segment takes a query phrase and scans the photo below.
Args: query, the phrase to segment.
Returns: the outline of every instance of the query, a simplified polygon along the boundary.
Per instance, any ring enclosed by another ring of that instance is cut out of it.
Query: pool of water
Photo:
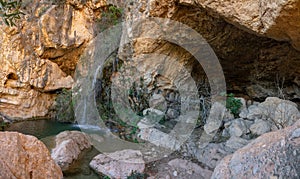
[[[80,131],[80,127],[76,124],[62,123],[55,121],[51,120],[44,119],[40,120],[32,120],[19,122],[11,124],[3,129],[6,131],[14,131],[22,133],[28,135],[32,135],[40,139],[50,136],[53,136],[58,134],[63,131],[70,130],[75,130]]]
[[[47,119],[43,119],[39,120],[31,120],[14,123],[9,125],[4,128],[4,131],[14,131],[22,133],[28,135],[32,135],[36,137],[42,141],[46,145],[49,150],[54,147],[55,143],[55,136],[61,132],[68,130],[75,130],[79,131],[83,129],[90,131],[99,131],[100,128],[93,126],[79,125],[77,124],[63,123]],[[100,153],[94,148],[84,151],[79,160],[75,161],[71,168],[69,172],[64,172],[64,179],[92,179],[103,178],[97,174],[91,169],[89,167],[89,163],[93,157]]]

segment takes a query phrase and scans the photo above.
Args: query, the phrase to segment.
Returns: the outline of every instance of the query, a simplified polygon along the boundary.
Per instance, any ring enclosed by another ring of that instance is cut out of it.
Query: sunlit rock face
[[[256,34],[261,35],[275,39],[281,41],[287,41],[291,43],[297,50],[300,50],[300,35],[299,31],[300,23],[300,15],[299,11],[300,5],[300,1],[296,0],[284,0],[276,1],[266,0],[268,1],[250,0],[245,1],[243,0],[232,1],[226,0],[198,0],[194,1],[186,0],[180,0],[179,2],[186,5],[196,5],[204,8],[218,16],[222,16],[226,21],[242,29]]]
[[[73,75],[79,58],[92,38],[96,36],[101,28],[98,23],[100,19],[102,10],[106,8],[108,4],[116,4],[124,10],[124,18],[127,22],[131,20],[138,20],[144,17],[154,17],[167,18],[184,23],[202,35],[212,47],[219,59],[226,77],[227,89],[231,92],[261,101],[270,96],[277,96],[296,101],[300,101],[300,72],[299,7],[300,2],[295,0],[289,1],[285,0],[273,2],[269,1],[261,2],[257,0],[239,1],[232,2],[227,0],[218,1],[199,0],[195,1],[185,0],[138,0],[123,6],[125,1],[115,0],[108,1],[100,0],[93,0],[81,1],[77,0],[55,1],[46,1],[28,0],[23,2],[23,10],[26,14],[18,27],[11,27],[1,26],[0,47],[0,112],[7,116],[22,119],[49,115],[49,109],[53,104],[57,91],[63,88],[71,88],[74,82]],[[146,39],[134,37],[124,49],[119,49],[119,58],[128,62],[133,56],[142,61],[134,60],[133,65],[139,65],[140,71],[148,71],[144,69],[154,58],[147,61],[142,55],[156,53],[166,55],[171,59],[177,59],[179,64],[184,66],[186,70],[195,79],[197,87],[203,87],[203,91],[207,91],[208,87],[204,72],[200,64],[185,49],[160,39]],[[162,90],[169,90],[172,85],[172,79],[165,78],[160,76],[158,80],[163,81]],[[128,23],[124,32],[130,34],[131,23]],[[178,69],[168,69],[168,73],[177,73]],[[146,79],[155,79],[156,74],[148,75]],[[155,26],[150,31],[155,32]]]
[[[299,1],[282,1],[274,3],[269,2],[264,2],[260,5],[255,1],[240,1],[236,2],[226,1],[188,1],[184,0],[176,1],[177,0],[166,1],[152,0],[150,1],[141,0],[136,3],[128,6],[125,16],[127,20],[137,20],[147,17],[154,17],[167,18],[184,23],[195,30],[204,37],[213,49],[218,57],[224,72],[228,91],[249,98],[262,101],[269,96],[278,96],[282,98],[298,101],[300,97],[299,87],[300,63],[300,56],[299,47],[296,45],[299,41],[299,14],[297,10],[299,7]],[[175,59],[179,59],[179,63],[185,66],[200,87],[204,75],[205,74],[201,67],[189,53],[182,48],[161,39],[149,39],[134,37],[130,46],[133,58],[138,56],[143,62],[143,58],[139,54],[148,54],[157,53],[167,55],[171,58]],[[150,28],[145,27],[147,33],[152,33],[159,29],[154,26]],[[128,53],[119,53],[120,57],[124,59],[128,59]],[[130,27],[125,33],[131,34]],[[128,52],[128,47],[124,51]]]
[[[58,179],[63,178],[62,172],[60,168],[54,161],[51,157],[50,153],[44,144],[35,137],[29,135],[25,135],[15,132],[0,132],[0,148],[1,152],[0,157],[0,178],[48,178],[56,178]]]
[[[26,14],[23,18],[18,27],[9,27],[2,25],[0,29],[2,34],[0,38],[1,45],[0,48],[0,59],[1,63],[0,70],[0,112],[7,116],[19,119],[23,119],[49,115],[49,110],[53,103],[56,95],[55,92],[63,88],[71,88],[74,81],[72,76],[76,67],[77,61],[84,47],[85,43],[95,36],[95,23],[100,17],[100,8],[106,5],[104,1],[87,1],[85,4],[80,1],[53,2],[45,1],[23,1],[23,10]]]

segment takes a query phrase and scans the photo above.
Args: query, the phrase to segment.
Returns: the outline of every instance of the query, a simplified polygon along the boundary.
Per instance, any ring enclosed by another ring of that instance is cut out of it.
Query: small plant
[[[226,108],[231,111],[231,113],[235,116],[233,117],[238,117],[240,108],[242,107],[242,103],[240,99],[236,99],[232,93],[227,95],[226,104]]]
[[[104,176],[103,179],[112,179],[108,176]]]
[[[55,107],[55,112],[56,112],[55,116],[56,120],[60,121],[61,122],[73,122],[75,118],[74,115],[74,106],[72,100],[72,92],[71,90],[63,89],[63,90],[59,92],[55,102],[56,102]]]
[[[0,127],[1,131],[4,131],[4,129],[8,124],[3,121],[1,122],[0,123]]]
[[[143,116],[143,111],[148,108],[149,108],[149,106],[148,102],[150,98],[150,93],[148,93],[148,89],[147,88],[144,84],[144,79],[142,78],[141,77],[139,83],[133,82],[133,84],[130,88],[128,92],[130,105],[133,111],[140,116]]]
[[[122,15],[122,9],[118,8],[115,6],[109,6],[108,11],[108,13],[104,14],[109,17],[113,24],[116,25],[118,23],[119,19]]]
[[[122,9],[112,5],[107,8],[104,9],[101,16],[98,20],[100,24],[99,25],[101,30],[103,30],[117,24],[117,23],[121,22],[123,10]]]
[[[150,176],[147,174],[141,173],[137,173],[139,172],[135,171],[133,172],[132,172],[130,176],[127,177],[127,179],[145,179]]]
[[[2,19],[2,23],[3,22],[8,26],[16,26],[15,22],[22,17],[20,16],[25,14],[20,10],[21,6],[21,1],[19,0],[15,0],[17,1],[10,0],[6,1],[0,0],[0,15]]]

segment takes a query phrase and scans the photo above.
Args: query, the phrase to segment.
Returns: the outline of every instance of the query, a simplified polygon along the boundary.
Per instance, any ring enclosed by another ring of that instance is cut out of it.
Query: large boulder
[[[58,165],[52,159],[48,150],[45,145],[34,136],[25,135],[15,132],[0,132],[0,178],[6,179],[7,178],[16,178],[20,179],[35,178],[43,178],[56,179],[63,178],[62,172]]]
[[[125,179],[129,176],[134,172],[143,173],[145,168],[145,163],[143,159],[142,153],[140,151],[132,150],[121,150],[123,151],[119,151],[112,153],[104,154],[100,154],[95,157],[94,158],[90,163],[90,167],[94,169],[96,172],[101,173],[110,177],[120,179]]]
[[[269,178],[273,177],[280,178],[299,178],[300,174],[300,121],[294,124],[294,125],[278,131],[268,133],[261,136],[246,146],[238,150],[231,155],[225,157],[217,166],[214,171],[212,178]]]
[[[251,120],[260,119],[268,120],[275,127],[279,129],[289,126],[295,123],[300,117],[300,113],[297,107],[297,104],[288,100],[284,100],[280,99],[277,97],[268,97],[264,102],[260,103],[257,105],[253,105],[249,106],[248,110],[246,112],[245,110],[241,112],[243,117],[244,113],[248,115],[245,115],[247,119]],[[266,129],[270,127],[268,127],[267,126],[264,130],[269,131]]]
[[[56,144],[55,148],[53,149],[52,150],[51,155],[57,164],[61,167],[62,171],[67,171],[71,165],[75,160],[79,158],[80,154],[82,153],[84,149],[87,149],[91,147],[91,144],[87,135],[81,132],[77,131],[64,131],[57,135],[55,140]]]

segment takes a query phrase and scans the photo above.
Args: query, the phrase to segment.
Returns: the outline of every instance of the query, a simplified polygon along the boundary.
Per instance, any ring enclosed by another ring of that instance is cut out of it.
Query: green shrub
[[[147,179],[145,178],[149,177],[149,175],[142,173],[138,173],[137,171],[133,171],[135,172],[132,172],[130,176],[127,177],[127,179]]]
[[[57,121],[64,122],[74,122],[75,117],[74,114],[74,106],[72,100],[72,90],[63,89],[63,90],[58,93],[55,103],[55,109],[54,107],[55,113],[55,118]]]
[[[231,113],[235,116],[233,117],[238,117],[240,110],[241,106],[242,108],[242,103],[240,99],[236,99],[232,93],[227,95],[226,104],[226,108],[231,111]]]
[[[119,23],[122,19],[122,15],[123,11],[122,9],[112,5],[107,8],[104,9],[102,13],[100,18],[98,20],[99,26],[101,31],[102,31],[110,27]]]
[[[0,0],[0,15],[2,19],[2,23],[3,22],[8,26],[16,26],[15,22],[22,17],[20,16],[23,15],[25,14],[20,10],[21,6],[21,1],[19,0],[14,0],[16,1],[10,0],[6,1],[2,0]]]

